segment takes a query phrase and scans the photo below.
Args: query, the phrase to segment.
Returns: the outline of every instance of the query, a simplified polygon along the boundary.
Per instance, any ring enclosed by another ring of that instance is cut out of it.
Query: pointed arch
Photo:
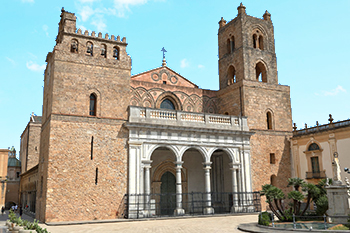
[[[255,68],[256,77],[256,81],[264,82],[267,83],[267,72],[266,65],[261,61],[260,61],[256,63]]]
[[[228,69],[227,74],[228,85],[231,85],[237,82],[236,75],[236,71],[233,65],[230,65]]]

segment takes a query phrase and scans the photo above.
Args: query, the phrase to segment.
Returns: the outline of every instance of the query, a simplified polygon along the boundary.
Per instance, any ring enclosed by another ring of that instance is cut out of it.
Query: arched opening
[[[263,63],[262,62],[258,62],[256,65],[255,69],[256,71],[256,81],[267,82],[267,72],[265,67]]]
[[[231,47],[230,45],[231,51],[230,50],[231,54],[234,50],[235,48],[235,40],[234,36],[232,36],[230,41]]]
[[[211,170],[211,181],[212,201],[212,205],[216,213],[229,213],[233,204],[233,196],[232,191],[233,193],[232,178],[232,172],[229,165],[231,162],[229,155],[225,151],[221,150],[216,150],[211,156],[211,163],[212,161]]]
[[[168,99],[165,99],[161,102],[160,107],[162,109],[176,110],[175,107],[175,106],[172,101]]]
[[[234,83],[236,83],[237,79],[236,81],[236,73],[235,68],[231,65],[228,70],[228,85],[230,85]]]
[[[116,45],[113,49],[113,57],[117,60],[121,59],[120,58],[120,51],[118,47]]]
[[[224,115],[229,115],[229,113],[227,112],[225,112]]]
[[[107,54],[107,50],[106,45],[101,45],[101,55],[100,53],[101,57],[102,57],[106,58]]]
[[[176,171],[174,162],[177,160],[173,152],[169,148],[163,147],[155,149],[151,156],[152,163],[150,173],[151,171],[151,202],[156,203],[155,209],[156,215],[173,215],[174,211],[176,207]],[[184,174],[182,179],[185,180]]]
[[[231,44],[230,39],[227,39],[226,47],[227,45],[226,49],[226,53],[229,54],[231,51]]]
[[[203,196],[198,194],[203,194],[205,191],[205,178],[204,174],[203,163],[205,160],[202,154],[197,149],[193,148],[188,148],[184,153],[182,157],[183,167],[187,169],[187,175],[188,179],[187,180],[188,188],[187,192],[182,191],[184,192],[183,201],[183,207],[186,213],[202,213],[203,202]],[[198,193],[197,195],[188,195],[192,193]]]
[[[257,48],[257,35],[255,34],[253,34],[253,39],[252,37],[253,41],[253,48]]]
[[[92,42],[87,42],[86,47],[86,55],[93,56],[93,46]]]
[[[320,150],[320,148],[318,144],[314,143],[313,143],[309,145],[308,150],[309,151]]]
[[[71,52],[74,53],[78,53],[78,41],[74,39],[71,41]]]
[[[267,128],[268,129],[270,130],[273,129],[272,116],[271,112],[269,110],[266,114]]]
[[[90,102],[89,115],[92,116],[96,116],[96,112],[97,98],[95,94],[93,92],[90,96]]]
[[[264,50],[263,36],[261,34],[259,37],[259,48],[262,50]]]
[[[277,186],[277,179],[276,175],[271,175],[270,180],[270,184],[274,186]]]

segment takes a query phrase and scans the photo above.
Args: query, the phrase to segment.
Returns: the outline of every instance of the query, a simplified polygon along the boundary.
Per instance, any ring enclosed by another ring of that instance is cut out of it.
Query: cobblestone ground
[[[74,232],[79,233],[112,232],[135,233],[139,232],[146,233],[150,232],[155,233],[168,233],[172,232],[181,233],[204,233],[209,232],[211,233],[242,232],[236,228],[242,223],[249,223],[257,221],[257,214],[249,214],[251,215],[246,215],[206,217],[175,219],[164,219],[136,221],[131,221],[111,223],[70,225],[56,226],[48,226],[44,224],[39,224],[43,228],[47,228],[48,231],[52,233],[65,233]],[[0,233],[6,232],[5,222],[7,218],[7,213],[2,216],[0,215]],[[23,214],[22,219],[33,220],[28,216]]]

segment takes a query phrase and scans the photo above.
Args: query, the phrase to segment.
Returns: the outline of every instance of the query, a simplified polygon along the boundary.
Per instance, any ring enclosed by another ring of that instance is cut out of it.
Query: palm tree
[[[295,191],[299,191],[300,186],[301,186],[306,183],[305,182],[303,179],[297,177],[295,178],[290,178],[288,179],[288,183],[287,187],[293,186]]]
[[[301,215],[304,215],[311,202],[311,200],[314,201],[320,196],[321,192],[320,187],[319,189],[316,185],[309,183],[304,183],[302,187],[302,191],[307,192],[307,202],[305,207]]]
[[[260,192],[261,196],[266,196],[266,201],[269,205],[269,207],[274,214],[275,214],[278,219],[282,220],[282,221],[286,219],[286,217],[284,213],[284,209],[282,204],[282,200],[286,197],[285,196],[281,189],[269,184],[267,184],[262,186],[262,191]]]
[[[295,190],[288,193],[288,198],[294,199],[293,200],[293,212],[295,215],[299,214],[300,210],[301,202],[305,197],[304,196],[301,192]]]

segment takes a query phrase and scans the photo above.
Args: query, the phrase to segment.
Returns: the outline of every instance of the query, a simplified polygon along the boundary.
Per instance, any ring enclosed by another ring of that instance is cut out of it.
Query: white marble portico
[[[224,189],[234,193],[234,200],[238,199],[237,192],[252,192],[250,152],[250,137],[253,133],[249,131],[246,117],[241,117],[202,113],[194,113],[161,109],[155,109],[129,106],[129,118],[126,126],[129,130],[129,179],[128,194],[144,194],[144,203],[146,203],[142,215],[146,217],[153,213],[148,212],[150,203],[149,194],[151,194],[151,183],[152,155],[154,151],[160,148],[165,148],[170,151],[174,156],[173,166],[176,179],[176,207],[174,210],[174,215],[184,215],[185,211],[182,205],[183,163],[183,156],[189,149],[198,151],[202,158],[202,162],[204,186],[203,192],[206,194],[204,214],[213,214],[214,210],[212,206],[211,195],[211,181],[212,155],[218,151],[222,151],[227,155],[229,159],[225,166],[229,166],[231,183]],[[135,206],[129,206],[129,218],[132,218],[133,209]],[[233,201],[232,211],[238,208],[238,203]],[[129,197],[129,202],[133,201],[132,197]]]

